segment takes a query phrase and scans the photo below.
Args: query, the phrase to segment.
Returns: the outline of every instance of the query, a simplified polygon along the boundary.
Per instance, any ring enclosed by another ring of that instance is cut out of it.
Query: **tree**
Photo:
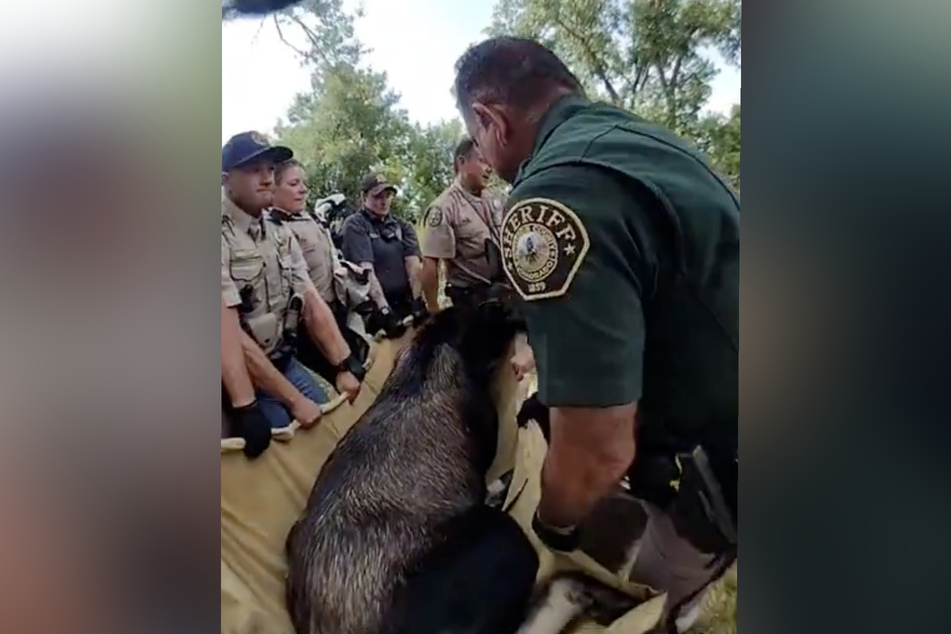
[[[379,171],[400,188],[401,195],[394,201],[393,213],[413,221],[452,179],[452,150],[465,132],[457,120],[429,126],[414,125],[399,104],[399,95],[388,86],[386,75],[360,66],[365,50],[353,35],[353,15],[344,12],[340,0],[307,0],[269,18],[284,43],[297,53],[302,64],[311,70],[311,90],[297,95],[287,114],[286,120],[276,126],[275,132],[281,143],[291,146],[304,165],[312,200],[333,192],[343,192],[354,207],[360,199],[359,182],[369,171]]]
[[[717,72],[712,53],[719,52],[728,63],[738,63],[740,58],[740,0],[500,0],[494,9],[492,23],[487,32],[491,35],[511,34],[536,39],[552,49],[572,69],[589,92],[618,106],[633,110],[647,109],[660,122],[678,131],[688,129],[697,122],[699,113],[709,97],[709,84]]]
[[[741,54],[741,0],[499,0],[494,10],[492,23],[487,32],[491,35],[516,35],[536,39],[552,49],[578,77],[589,94],[664,125],[695,142],[708,152],[714,164],[739,184],[739,110],[735,118],[703,117],[701,113],[710,96],[711,82],[718,72],[715,59],[718,54],[726,63],[739,66]],[[728,139],[735,139],[735,148],[727,148]],[[726,125],[728,130],[716,131],[717,125]]]
[[[408,208],[405,215],[415,221],[424,210],[446,187],[453,180],[453,152],[465,132],[458,119],[427,126],[415,125],[409,136],[405,154],[398,163],[403,167],[402,180],[407,185],[403,198]]]
[[[740,164],[741,128],[740,105],[734,105],[728,117],[718,114],[708,116],[700,122],[696,139],[699,146],[710,158],[713,163],[721,172],[736,191],[740,191]]]
[[[411,128],[406,113],[397,107],[399,96],[387,88],[386,75],[341,64],[325,69],[319,91],[298,95],[289,110],[286,123],[279,124],[275,131],[281,142],[293,148],[306,169],[308,185],[314,198],[338,191],[346,194],[350,202],[360,200],[359,183],[370,170],[378,171],[400,184],[400,175],[395,173],[398,161],[405,153],[406,136]]]

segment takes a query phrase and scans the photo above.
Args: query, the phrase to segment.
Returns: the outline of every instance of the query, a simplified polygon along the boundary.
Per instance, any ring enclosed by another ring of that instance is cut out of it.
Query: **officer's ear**
[[[222,172],[221,179],[221,183],[222,187],[227,187],[229,180],[229,176],[227,172]]]
[[[501,105],[492,103],[474,102],[472,105],[472,110],[477,124],[491,135],[495,136],[498,144],[502,145],[508,140],[511,128],[507,109]]]

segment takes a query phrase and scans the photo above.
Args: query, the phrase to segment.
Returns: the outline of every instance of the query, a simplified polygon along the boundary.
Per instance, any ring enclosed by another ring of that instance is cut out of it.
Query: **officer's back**
[[[717,428],[716,437],[726,428],[734,431],[738,415],[739,245],[739,204],[737,198],[696,152],[671,133],[618,108],[569,96],[550,111],[545,124],[553,128],[514,186],[547,168],[576,161],[610,170],[623,180],[623,187],[639,200],[653,200],[648,213],[624,213],[623,201],[619,201],[620,214],[614,245],[631,281],[641,287],[645,340],[643,371],[643,396],[638,406],[642,419],[679,437],[676,442],[665,435],[665,440],[687,447]]]

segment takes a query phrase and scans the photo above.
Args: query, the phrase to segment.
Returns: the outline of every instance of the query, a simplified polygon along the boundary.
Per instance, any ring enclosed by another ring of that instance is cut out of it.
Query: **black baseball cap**
[[[361,191],[363,194],[376,195],[388,189],[396,193],[398,189],[393,185],[388,183],[382,175],[376,174],[368,174],[363,180],[361,184]]]
[[[272,146],[262,134],[254,131],[238,133],[230,138],[222,149],[222,171],[226,172],[256,160],[267,160],[279,163],[293,158],[293,150],[283,146]]]

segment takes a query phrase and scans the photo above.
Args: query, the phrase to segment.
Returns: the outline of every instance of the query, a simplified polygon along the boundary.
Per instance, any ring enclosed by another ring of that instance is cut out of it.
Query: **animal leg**
[[[531,595],[538,567],[537,553],[514,520],[499,510],[484,506],[479,506],[446,526],[446,541],[419,563],[400,596],[391,623],[398,623],[393,634],[513,634],[523,620]]]
[[[526,620],[516,634],[561,634],[580,619],[586,617],[606,626],[637,605],[637,600],[597,581],[576,573],[567,573],[556,577],[539,593]]]

